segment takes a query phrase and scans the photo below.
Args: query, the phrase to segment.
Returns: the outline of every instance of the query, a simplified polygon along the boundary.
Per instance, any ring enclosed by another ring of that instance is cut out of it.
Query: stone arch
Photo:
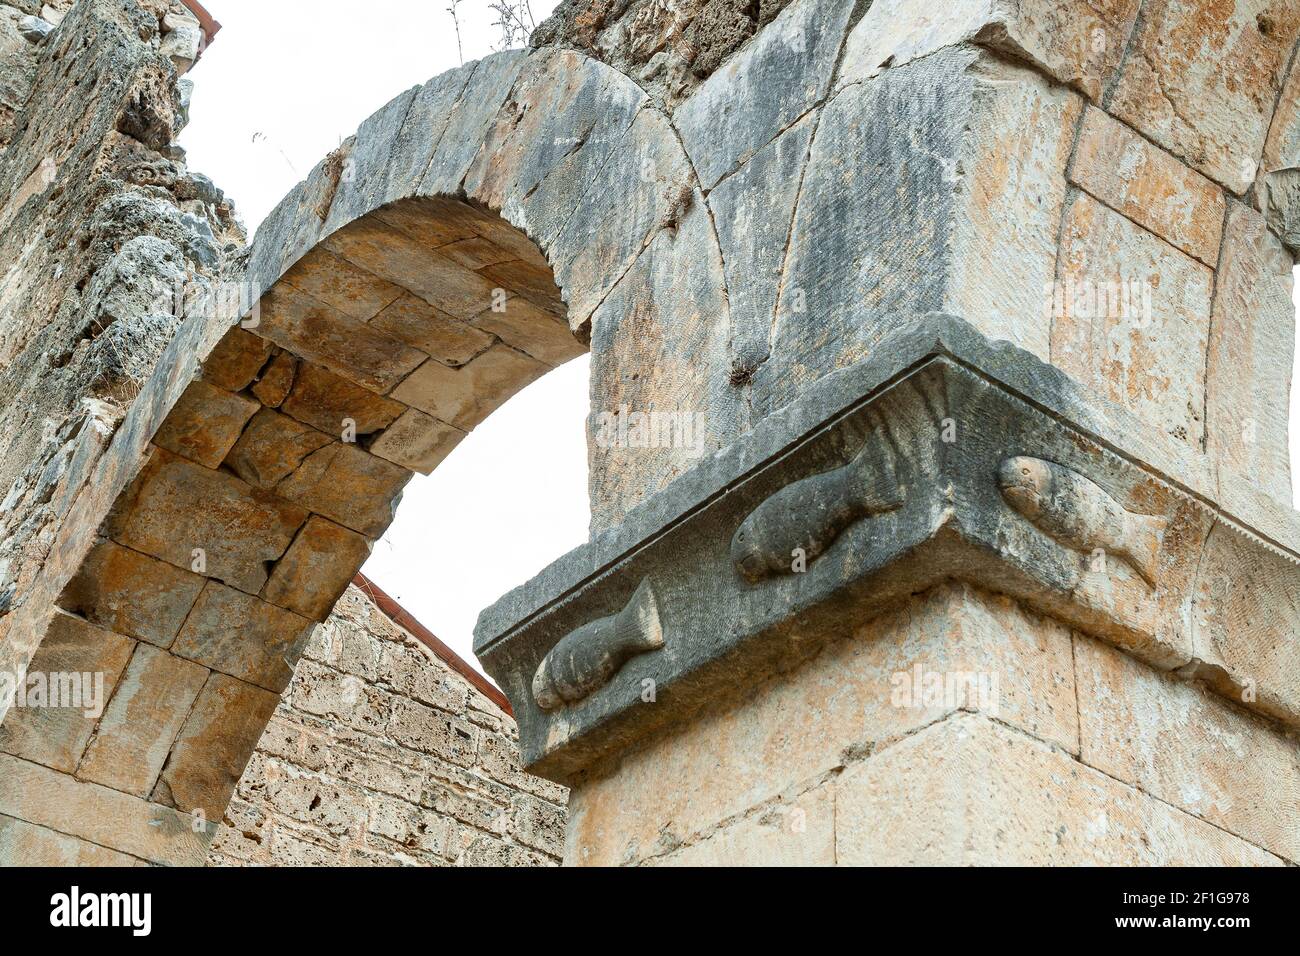
[[[443,75],[389,102],[293,190],[262,225],[248,253],[243,302],[210,295],[192,310],[92,476],[98,494],[70,517],[31,600],[14,615],[12,634],[35,634],[33,668],[103,672],[107,707],[98,720],[72,712],[13,711],[5,723],[0,748],[22,759],[24,791],[45,793],[81,822],[56,825],[35,807],[36,822],[155,863],[197,862],[316,622],[323,620],[390,521],[402,487],[414,471],[429,471],[466,431],[521,387],[586,348],[600,304],[661,233],[693,229],[691,268],[706,273],[702,285],[722,290],[720,259],[689,161],[666,118],[626,76],[579,54],[553,50],[497,55]],[[607,333],[599,348],[604,369],[665,349],[643,339],[623,353],[619,334]],[[706,337],[726,352],[725,294]],[[679,392],[714,387],[696,368],[680,376]],[[633,481],[662,481],[661,460]]]

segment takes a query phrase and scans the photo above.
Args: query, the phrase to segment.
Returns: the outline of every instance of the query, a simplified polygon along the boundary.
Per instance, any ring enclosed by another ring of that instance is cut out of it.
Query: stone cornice
[[[1162,669],[1205,681],[1227,697],[1290,726],[1300,726],[1299,644],[1294,637],[1300,601],[1295,514],[1235,477],[1214,473],[1199,454],[1082,392],[1058,370],[1005,343],[990,343],[959,319],[934,314],[882,343],[872,359],[828,377],[733,445],[711,456],[633,512],[621,527],[575,550],[482,613],[476,632],[476,652],[515,705],[525,762],[533,772],[565,782],[650,730],[681,722],[706,701],[737,690],[843,636],[846,607],[860,622],[943,580],[956,579],[1015,597],[1032,608],[1109,642]],[[1015,505],[1008,460],[1019,456],[1051,463],[1058,493],[1044,515]]]

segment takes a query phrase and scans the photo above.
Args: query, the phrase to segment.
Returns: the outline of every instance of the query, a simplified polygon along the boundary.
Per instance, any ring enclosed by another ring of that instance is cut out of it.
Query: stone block
[[[512,395],[545,373],[547,366],[507,346],[497,344],[459,369],[449,368],[433,360],[426,361],[393,390],[392,397],[465,431],[471,430]]]
[[[372,326],[416,348],[445,365],[459,367],[484,351],[493,343],[491,336],[436,308],[417,296],[407,293],[393,302],[371,321]]]
[[[7,816],[0,816],[0,867],[129,867],[141,865],[137,859],[74,837]]]
[[[240,327],[235,327],[225,334],[202,363],[202,376],[217,387],[230,392],[240,392],[253,382],[258,373],[270,358],[273,348],[271,342]]]
[[[1262,152],[1283,74],[1300,24],[1300,9],[1284,0],[1254,0],[1223,9],[1190,0],[1157,0],[1144,6],[1117,84],[1109,98],[1108,111],[1236,194],[1244,193],[1256,177],[1256,163]]]
[[[404,289],[373,274],[321,247],[317,247],[292,266],[281,279],[312,298],[354,319],[367,322],[404,293]]]
[[[464,682],[420,645],[409,640],[401,642],[384,642],[381,648],[377,671],[380,679],[398,693],[416,701],[458,716],[464,716],[469,690]]]
[[[202,866],[215,825],[206,823],[170,807],[157,805],[97,784],[78,781],[69,775],[10,756],[0,756],[0,813],[157,864],[177,866]]]
[[[708,190],[793,124],[827,94],[854,6],[850,0],[797,0],[788,6],[746,47],[710,77],[675,111],[674,121],[704,189]]]
[[[1300,249],[1300,72],[1292,64],[1276,106],[1261,160],[1255,198],[1269,225],[1293,253]]]
[[[359,385],[381,394],[389,390],[424,359],[423,355],[400,341],[340,312],[286,284],[279,284],[262,297],[258,333],[278,345]]]
[[[500,310],[490,308],[476,316],[472,323],[475,327],[495,335],[508,345],[550,366],[558,366],[586,352],[586,348],[577,339],[564,320],[521,296],[514,296],[503,301]]]
[[[1002,0],[959,0],[940,9],[924,0],[877,0],[852,30],[846,45],[841,83],[858,82],[958,43],[978,43],[1010,58],[1031,63],[1055,79],[1085,94],[1097,103],[1120,63],[1139,8],[1139,0],[1118,0],[1099,5],[1082,0],[1036,0],[1027,4]]]
[[[402,489],[412,474],[408,470],[370,454],[351,444],[334,442],[309,455],[297,470],[278,484],[276,493],[373,540],[379,538],[391,522]]]
[[[186,389],[154,436],[155,444],[208,468],[216,469],[239,437],[244,426],[260,406],[256,401],[218,388],[203,380],[197,380]]]
[[[344,725],[371,734],[382,735],[389,722],[395,697],[352,674],[345,674],[305,659],[300,663],[291,692],[293,708],[309,715],[334,720]]]
[[[1246,714],[1195,685],[1180,682],[1153,670],[1108,647],[1080,636],[1074,641],[1080,712],[1081,759],[1087,764],[1293,862],[1300,858],[1300,744],[1254,715]]]
[[[156,449],[134,484],[120,497],[108,522],[109,535],[118,542],[186,569],[200,560],[205,573],[251,594],[259,593],[267,578],[267,563],[279,559],[306,518],[308,512],[265,491],[251,487],[233,475],[212,471]]]
[[[314,625],[311,620],[243,592],[211,581],[200,595],[172,649],[174,654],[278,694],[289,684],[295,665]]]
[[[593,528],[600,529],[615,523],[630,509],[740,434],[742,394],[733,383],[729,345],[731,334],[722,261],[703,199],[697,195],[677,228],[659,231],[650,246],[592,315],[592,346],[589,457]],[[633,442],[600,422],[613,423],[623,413],[654,413],[671,426],[669,435],[658,433],[645,442]]]
[[[1043,304],[1054,277],[1061,212],[1066,194],[1065,168],[1083,99],[1034,73],[965,47],[937,53],[863,83],[846,86],[824,108],[804,175],[772,333],[771,357],[754,376],[753,402],[756,417],[786,405],[814,380],[863,358],[914,314],[937,310],[961,316],[989,338],[1004,339],[1045,359],[1050,351],[1050,330]],[[989,267],[991,250],[1006,267]]]
[[[797,670],[750,689],[745,701],[701,715],[688,729],[625,756],[617,774],[576,788],[571,795],[567,859],[601,866],[632,862],[667,852],[764,802],[809,786],[846,763],[963,708],[978,709],[1068,749],[1078,748],[1070,631],[1056,622],[1027,613],[1009,599],[987,595],[960,585],[928,591],[903,610],[866,623]],[[708,781],[707,785],[665,790],[662,780]]]
[[[1204,365],[1214,273],[1209,269],[1083,193],[1070,205],[1063,228],[1058,272],[1060,293],[1046,304],[1052,314],[1052,362],[1078,381],[1138,415],[1142,420],[1197,448],[1204,433]]]
[[[477,747],[478,729],[462,719],[404,698],[395,698],[387,736],[397,744],[427,753],[461,766],[471,766]]]
[[[0,727],[0,751],[30,760],[69,774],[75,769],[136,645],[134,641],[90,624],[68,614],[56,611],[26,673],[24,706],[11,706]]]
[[[169,648],[205,582],[206,578],[104,539],[94,546],[58,600],[61,607],[109,630],[145,641],[162,648]]]
[[[797,867],[830,866],[835,864],[835,815],[834,784],[829,782],[789,800],[780,800],[751,811],[742,818],[724,825],[701,840],[663,856],[651,858],[648,862],[654,865],[700,867],[766,866]]]
[[[1295,337],[1294,283],[1292,258],[1254,210],[1234,202],[1228,210],[1222,256],[1216,281],[1207,360],[1206,448],[1218,465],[1233,472],[1287,504],[1292,501],[1289,444],[1289,397]]]
[[[386,429],[369,447],[371,454],[426,475],[439,465],[465,436],[465,432],[414,409],[408,409],[400,418]]]
[[[707,198],[716,225],[724,267],[733,332],[732,357],[740,371],[755,368],[769,356],[771,332],[796,200],[816,117],[801,120],[758,151],[745,165],[717,185]]]
[[[265,726],[280,700],[277,694],[220,673],[212,673],[182,729],[156,788],[152,799],[184,811],[201,810],[209,821],[219,820]]]
[[[79,778],[142,797],[150,794],[176,738],[209,674],[206,668],[148,645],[138,646],[77,772]]]
[[[270,603],[292,610],[310,620],[325,621],[339,597],[370,554],[371,544],[365,537],[313,514],[308,520],[284,556],[275,566],[262,593],[263,598]]]
[[[1226,203],[1220,187],[1096,108],[1088,107],[1070,171],[1070,180],[1111,208],[1213,269],[1217,264]]]
[[[263,405],[272,408],[279,407],[292,389],[299,363],[295,356],[287,352],[280,352],[263,370],[258,380],[252,387],[252,392]]]
[[[367,217],[356,221],[324,240],[326,248],[359,266],[419,296],[442,311],[462,319],[468,319],[491,304],[494,283],[375,217]]]
[[[836,853],[839,865],[1204,866],[1276,866],[1280,861],[1256,847],[1099,772],[1056,749],[978,715],[954,715],[846,770],[835,785]]]
[[[404,412],[404,406],[344,379],[325,369],[309,363],[302,363],[290,393],[280,407],[280,411],[328,435],[341,438],[350,422],[358,436],[370,434],[388,426]]]
[[[248,484],[261,489],[270,489],[296,470],[308,456],[332,442],[331,437],[292,418],[267,408],[262,408],[253,418],[225,461],[226,465]]]

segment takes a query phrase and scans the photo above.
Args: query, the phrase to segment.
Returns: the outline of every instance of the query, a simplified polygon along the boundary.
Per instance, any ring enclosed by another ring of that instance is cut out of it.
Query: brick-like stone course
[[[294,678],[259,741],[213,841],[210,865],[556,865],[563,850],[567,791],[520,770],[512,718],[458,673],[389,619],[354,585],[310,641]]]

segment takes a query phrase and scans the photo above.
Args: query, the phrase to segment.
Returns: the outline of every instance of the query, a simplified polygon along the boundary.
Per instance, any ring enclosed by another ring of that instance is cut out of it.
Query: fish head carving
[[[733,564],[744,578],[751,582],[758,582],[768,573],[767,560],[752,521],[745,521],[734,535],[731,543],[730,554]]]
[[[1019,512],[1029,518],[1034,518],[1041,514],[1052,494],[1052,472],[1049,463],[1037,458],[1022,456],[1006,458],[1001,464],[998,473],[998,484],[1005,499]]]

